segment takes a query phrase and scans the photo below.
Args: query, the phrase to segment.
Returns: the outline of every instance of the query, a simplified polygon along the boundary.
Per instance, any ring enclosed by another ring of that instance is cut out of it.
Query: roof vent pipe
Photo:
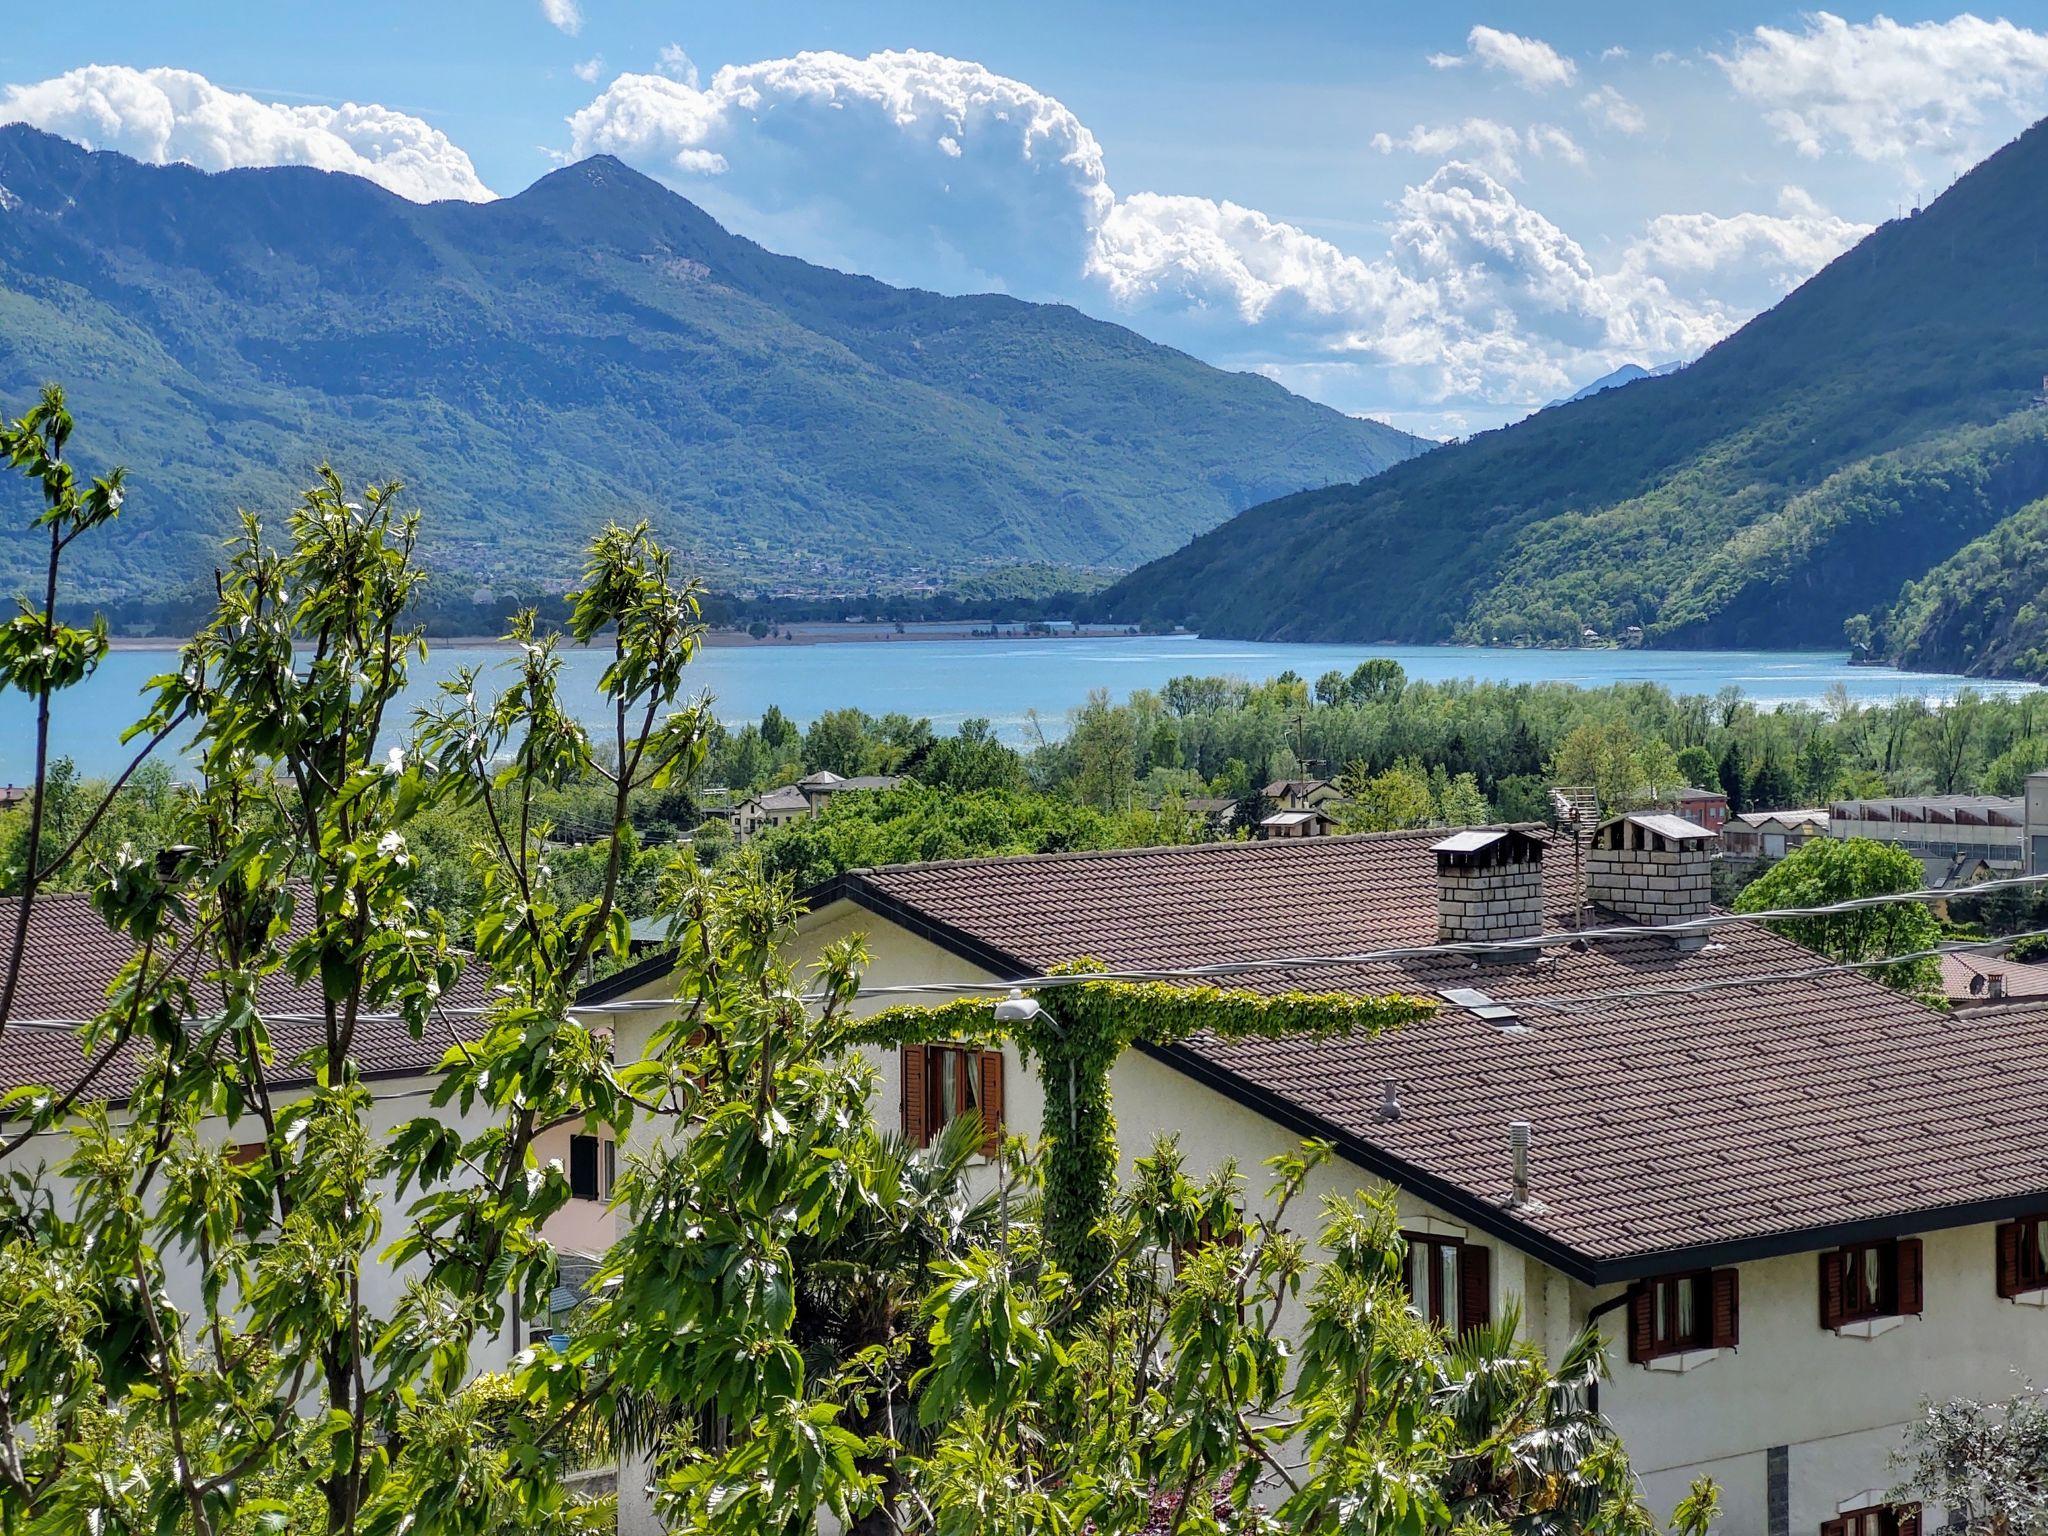
[[[1383,1122],[1397,1121],[1402,1117],[1402,1107],[1399,1095],[1401,1086],[1396,1080],[1388,1079],[1382,1083],[1382,1099],[1377,1112],[1377,1118]]]
[[[1529,1169],[1529,1155],[1532,1133],[1532,1123],[1523,1119],[1510,1122],[1509,1129],[1512,1169],[1512,1204],[1519,1206],[1528,1203],[1530,1196]]]

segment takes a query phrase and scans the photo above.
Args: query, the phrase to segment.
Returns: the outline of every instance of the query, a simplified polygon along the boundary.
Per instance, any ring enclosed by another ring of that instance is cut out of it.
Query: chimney
[[[1517,1120],[1509,1124],[1512,1177],[1512,1204],[1520,1207],[1529,1203],[1530,1195],[1529,1156],[1532,1133],[1531,1121]]]
[[[1593,903],[1619,916],[1658,927],[1706,916],[1711,894],[1711,852],[1715,835],[1696,824],[1670,814],[1633,813],[1608,820],[1593,833],[1586,864],[1587,895]],[[1704,931],[1677,936],[1681,948],[1696,948],[1705,942]]]
[[[1437,862],[1439,941],[1447,943],[1480,942],[1534,937],[1543,931],[1544,893],[1541,860],[1545,842],[1518,828],[1463,830],[1432,846]]]

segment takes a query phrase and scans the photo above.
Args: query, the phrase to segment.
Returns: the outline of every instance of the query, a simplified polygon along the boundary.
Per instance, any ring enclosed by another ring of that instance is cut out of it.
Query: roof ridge
[[[1294,850],[1343,844],[1384,843],[1438,839],[1451,832],[1515,830],[1548,834],[1549,828],[1542,822],[1501,822],[1461,828],[1439,827],[1407,828],[1329,835],[1312,839],[1259,839],[1095,849],[1073,849],[1021,854],[989,855],[942,860],[911,861],[848,869],[844,875],[849,878],[904,872],[1068,862],[1090,859],[1120,859],[1213,856],[1228,852],[1251,853],[1260,850]]]

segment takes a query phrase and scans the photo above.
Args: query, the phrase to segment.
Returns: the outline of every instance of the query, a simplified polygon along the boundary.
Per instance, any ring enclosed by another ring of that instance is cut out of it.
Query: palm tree
[[[925,1362],[923,1342],[915,1334],[919,1304],[933,1285],[932,1265],[996,1237],[1001,1219],[997,1193],[977,1193],[970,1174],[983,1155],[987,1131],[972,1112],[951,1122],[924,1148],[893,1135],[882,1137],[872,1168],[873,1198],[854,1225],[827,1245],[793,1244],[792,1259],[797,1278],[798,1308],[793,1333],[812,1379],[821,1379],[864,1359],[875,1376],[865,1418],[846,1427],[913,1450],[921,1435],[909,1380]],[[895,1530],[897,1454],[874,1457],[868,1468],[884,1478],[877,1506],[851,1528],[851,1536],[882,1536]]]

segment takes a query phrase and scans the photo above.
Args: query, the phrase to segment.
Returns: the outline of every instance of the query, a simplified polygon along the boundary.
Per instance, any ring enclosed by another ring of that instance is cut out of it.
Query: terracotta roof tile
[[[68,1086],[85,1060],[80,1042],[71,1033],[24,1026],[40,1020],[75,1020],[96,1015],[108,1007],[108,994],[132,950],[108,932],[84,895],[64,892],[41,895],[32,906],[27,942],[12,1016],[17,1022],[0,1035],[0,1091],[26,1085]],[[433,1070],[447,1049],[446,1038],[415,1039],[401,1022],[371,1018],[358,1025],[356,1055],[364,1071],[373,1076],[409,1075]],[[322,1005],[319,987],[301,987],[282,974],[268,977],[259,992],[259,1008],[270,1014],[318,1013]],[[278,1018],[271,1023],[276,1059],[282,1064],[302,1054],[322,1037],[319,1025]],[[132,1089],[137,1071],[133,1052],[125,1051],[94,1079],[94,1097],[118,1102]],[[457,1006],[479,1006],[487,996],[482,980],[465,972],[447,1000]],[[0,947],[10,943],[18,905],[11,899],[0,899]],[[305,1080],[286,1069],[277,1075],[280,1085]]]

